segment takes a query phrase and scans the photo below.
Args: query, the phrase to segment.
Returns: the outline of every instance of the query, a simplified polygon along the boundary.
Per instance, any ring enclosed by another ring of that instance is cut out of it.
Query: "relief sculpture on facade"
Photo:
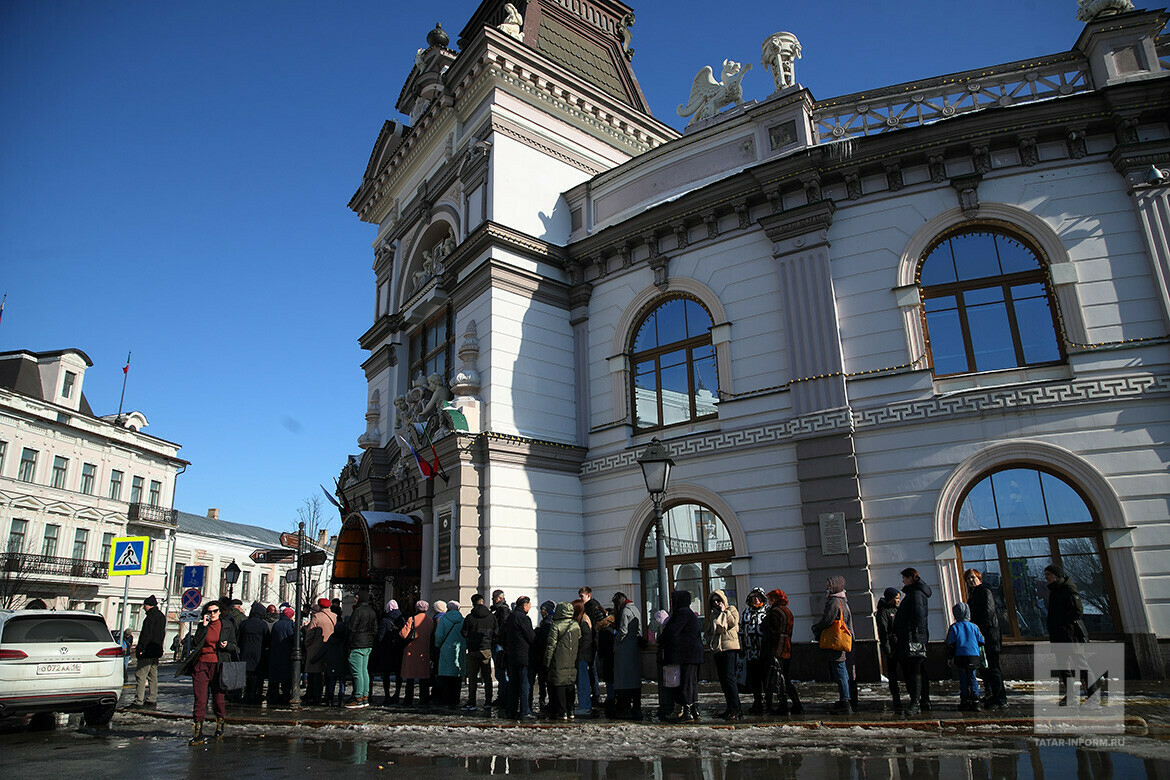
[[[449,231],[446,236],[433,245],[430,249],[422,252],[422,264],[419,270],[415,272],[413,276],[414,290],[418,290],[433,277],[438,276],[445,272],[444,260],[453,252],[456,246],[456,241],[453,231]]]

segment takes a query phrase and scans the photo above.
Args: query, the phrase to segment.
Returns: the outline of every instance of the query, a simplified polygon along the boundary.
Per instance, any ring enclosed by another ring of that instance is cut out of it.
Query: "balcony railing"
[[[1004,107],[1065,96],[1092,89],[1088,64],[1079,53],[1070,52],[978,70],[968,71],[854,94],[817,102],[813,110],[814,125],[820,142],[879,134],[907,127],[919,126],[955,116],[994,107]]]
[[[128,518],[129,522],[154,527],[172,529],[177,528],[177,510],[159,506],[141,503],[131,503],[129,507]]]
[[[103,561],[87,561],[79,559],[23,553],[7,552],[0,554],[0,570],[7,572],[20,572],[39,575],[51,575],[97,579],[108,579],[108,563]]]

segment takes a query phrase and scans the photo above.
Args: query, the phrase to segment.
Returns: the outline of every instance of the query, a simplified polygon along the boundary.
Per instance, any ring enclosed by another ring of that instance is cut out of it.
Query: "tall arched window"
[[[946,233],[928,248],[918,269],[926,337],[935,375],[959,374],[1058,363],[1064,358],[1054,313],[1055,308],[1040,255],[1024,238],[1002,228],[985,226]]]
[[[732,572],[733,545],[726,525],[714,511],[701,504],[687,503],[671,507],[664,514],[663,521],[668,577],[671,590],[689,590],[692,597],[692,610],[703,616],[711,593],[715,590],[724,590],[730,604],[737,603],[735,582]],[[647,616],[659,608],[655,526],[649,523],[641,545],[642,555],[639,565],[643,581],[642,606]]]
[[[1001,611],[1001,628],[1004,638],[1039,639],[1047,637],[1047,587],[1043,574],[1045,566],[1057,562],[1078,586],[1084,606],[1084,621],[1090,635],[1114,634],[1117,624],[1114,612],[1115,600],[1098,522],[1091,506],[1075,487],[1056,474],[1034,465],[1016,465],[999,468],[976,481],[962,498],[955,520],[955,537],[959,551],[960,581],[964,570],[974,567],[983,573],[983,582],[992,588]]]
[[[718,380],[715,349],[711,339],[712,316],[701,303],[690,297],[676,296],[652,304],[645,316],[636,323],[631,347],[633,370],[631,389],[636,429],[645,430],[678,424],[715,416],[718,397]]]

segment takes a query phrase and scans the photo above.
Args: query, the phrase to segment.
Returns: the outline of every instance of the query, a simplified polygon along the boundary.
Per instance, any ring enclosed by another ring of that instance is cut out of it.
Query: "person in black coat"
[[[492,603],[490,609],[496,622],[496,630],[494,644],[492,650],[492,657],[495,670],[495,677],[497,685],[496,700],[498,706],[502,706],[506,698],[507,690],[507,678],[508,660],[503,640],[504,632],[504,627],[511,615],[511,609],[506,600],[504,591],[497,589],[492,592]]]
[[[291,696],[292,670],[292,656],[297,634],[296,626],[293,622],[294,610],[290,607],[286,607],[281,611],[281,616],[270,629],[270,644],[268,673],[269,685],[268,700],[270,705],[288,704]]]
[[[598,637],[598,627],[606,616],[606,609],[597,599],[593,598],[592,591],[589,586],[583,586],[578,590],[578,595],[584,603],[584,611],[592,627],[593,637],[593,644],[596,645]],[[591,707],[597,707],[601,706],[600,685],[600,676],[595,655],[588,665],[588,670],[590,686]]]
[[[972,568],[963,572],[968,591],[967,603],[969,607],[971,620],[979,629],[984,638],[984,648],[987,664],[983,675],[985,694],[984,707],[1001,708],[1007,704],[1007,696],[1000,664],[1000,656],[1002,645],[998,608],[992,588],[984,583],[981,571]]]
[[[504,649],[508,662],[508,684],[506,706],[506,712],[510,718],[529,719],[533,718],[530,705],[529,659],[532,646],[536,638],[535,632],[529,614],[531,603],[529,597],[525,596],[519,599],[504,628]]]
[[[246,663],[246,682],[243,703],[250,705],[259,705],[262,699],[265,675],[267,670],[267,658],[269,650],[269,637],[270,627],[265,618],[266,611],[264,606],[258,602],[253,602],[250,609],[249,616],[241,625],[239,640],[240,648],[240,659]]]
[[[671,594],[671,614],[658,636],[664,666],[680,665],[680,692],[673,711],[666,718],[670,722],[698,721],[698,671],[704,660],[700,623],[697,616],[691,608],[691,595],[689,591],[679,590]]]
[[[391,599],[387,603],[379,624],[378,634],[379,654],[384,695],[383,707],[397,704],[400,700],[402,677],[400,673],[404,643],[399,633],[406,622],[396,600]],[[395,693],[390,695],[390,678],[392,674],[395,679]]]
[[[1083,621],[1083,606],[1078,587],[1064,572],[1060,565],[1053,563],[1045,568],[1044,575],[1049,592],[1047,615],[1047,627],[1051,643],[1067,643],[1087,641],[1087,634]]]
[[[203,607],[201,622],[192,645],[192,652],[181,664],[175,675],[192,675],[194,692],[194,705],[193,710],[194,730],[190,745],[200,745],[204,743],[202,731],[210,689],[216,724],[215,736],[217,740],[222,738],[226,713],[226,692],[222,689],[220,678],[223,663],[230,661],[239,651],[237,634],[234,623],[221,617],[221,607],[219,602],[210,602]]]
[[[472,711],[477,708],[477,683],[482,680],[485,692],[485,703],[486,713],[490,716],[492,705],[491,659],[496,640],[496,618],[484,603],[484,595],[476,593],[472,597],[472,610],[462,624],[461,633],[466,641],[466,662],[465,667],[468,680],[468,699],[465,709]]]
[[[544,662],[544,656],[556,604],[551,601],[545,601],[540,604],[540,619],[535,631],[535,639],[530,647],[529,668],[530,685],[529,696],[529,705],[531,709],[533,694],[538,692],[538,711],[545,715],[548,709],[547,669]]]
[[[911,644],[920,643],[924,649],[929,643],[928,618],[928,600],[932,593],[931,588],[922,581],[916,569],[908,568],[901,572],[903,583],[903,597],[893,620],[899,658],[907,688],[908,704],[905,712],[909,717],[930,709],[929,679],[926,673],[926,656],[912,652]]]
[[[144,608],[146,612],[136,649],[137,664],[135,673],[136,681],[135,699],[130,708],[155,707],[158,693],[158,664],[164,650],[166,618],[157,605],[157,599],[153,594],[144,599]]]
[[[885,589],[883,596],[878,602],[875,616],[876,620],[882,667],[888,678],[891,698],[894,709],[901,709],[902,704],[899,687],[897,640],[894,628],[894,622],[900,594],[897,588],[890,587]]]

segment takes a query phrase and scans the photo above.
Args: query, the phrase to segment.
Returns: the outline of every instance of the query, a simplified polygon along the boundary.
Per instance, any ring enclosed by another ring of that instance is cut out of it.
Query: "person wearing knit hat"
[[[894,620],[901,591],[893,587],[887,587],[878,602],[875,617],[876,621],[882,670],[887,676],[892,705],[895,710],[900,710],[902,706],[900,693],[896,634],[894,630]]]
[[[436,617],[446,612],[448,608],[446,602],[440,600],[434,602],[433,606]]]
[[[318,606],[323,610],[329,611],[331,607],[331,600],[327,598],[319,598],[317,602]]]
[[[145,614],[136,649],[137,665],[135,674],[136,682],[135,698],[129,708],[155,708],[158,692],[158,664],[165,647],[166,617],[158,607],[157,599],[152,593],[143,600]]]
[[[291,620],[295,614],[294,610],[290,607],[285,607],[281,612],[283,617]]]
[[[465,641],[462,630],[465,617],[459,612],[459,604],[454,600],[446,602],[447,609],[435,622],[435,630],[433,642],[435,661],[435,690],[432,699],[436,704],[444,705],[454,711],[458,706],[461,684],[465,669]]]
[[[753,697],[753,703],[749,711],[753,715],[764,714],[763,687],[769,663],[762,653],[763,621],[767,613],[765,592],[760,588],[755,586],[748,594],[745,607],[741,613],[739,626],[740,652],[746,666],[746,684]]]
[[[379,650],[377,654],[381,665],[383,690],[384,694],[383,707],[389,707],[398,703],[401,696],[402,678],[401,671],[403,643],[399,633],[406,620],[395,599],[389,599],[386,604],[379,625]],[[391,677],[394,677],[394,694],[390,693]]]
[[[1083,606],[1078,587],[1065,573],[1062,567],[1055,562],[1045,567],[1044,574],[1049,592],[1048,602],[1047,627],[1051,643],[1067,643],[1087,641],[1087,633],[1083,620]]]
[[[846,597],[844,577],[838,575],[826,578],[826,597],[822,617],[812,628],[814,636],[819,637],[839,620],[843,622],[850,637],[854,635],[851,611]],[[831,710],[837,713],[847,713],[855,708],[847,662],[852,654],[844,650],[826,649],[821,652],[830,664],[830,678],[837,683],[839,698]]]
[[[767,595],[769,609],[764,621],[763,653],[771,659],[765,686],[766,692],[766,709],[769,714],[800,714],[804,711],[798,693],[790,676],[791,642],[794,620],[786,595],[781,589],[772,589]],[[773,709],[773,696],[779,696],[779,705]]]

